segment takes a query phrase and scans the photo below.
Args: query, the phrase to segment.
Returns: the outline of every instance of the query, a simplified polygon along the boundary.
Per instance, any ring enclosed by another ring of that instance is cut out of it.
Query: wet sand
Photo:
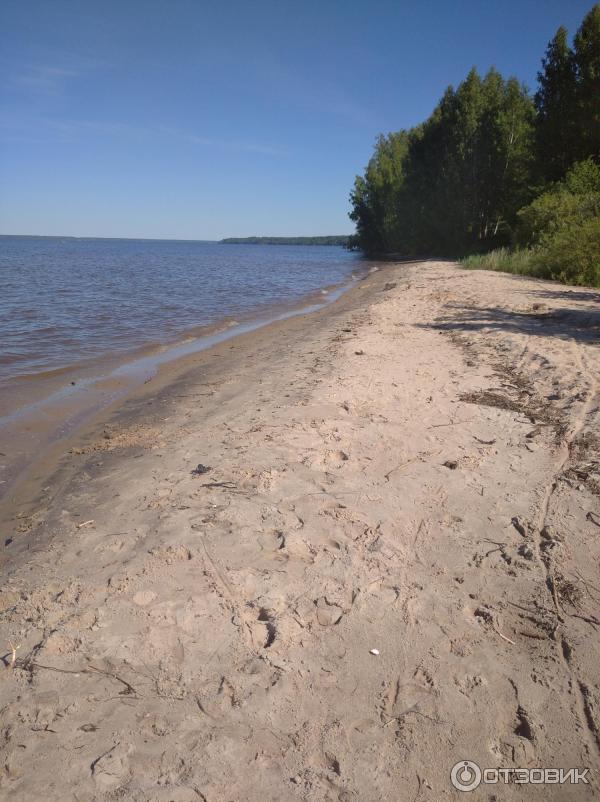
[[[0,502],[8,495],[19,494],[18,487],[23,480],[27,482],[32,465],[47,462],[61,447],[67,439],[77,435],[82,425],[104,417],[109,409],[122,403],[143,385],[153,381],[162,367],[175,362],[175,374],[185,363],[182,358],[201,352],[241,334],[251,332],[268,324],[318,310],[334,302],[370,270],[366,261],[354,278],[343,285],[326,287],[304,297],[301,301],[263,306],[239,320],[225,318],[214,325],[198,327],[182,333],[177,341],[143,347],[118,355],[114,354],[38,374],[19,376],[0,382]]]
[[[0,642],[7,644],[4,661],[11,666],[1,673],[3,795],[10,799],[186,800],[432,800],[466,798],[450,785],[450,769],[459,760],[472,759],[482,767],[590,767],[589,784],[481,787],[472,798],[572,800],[597,798],[600,761],[599,612],[600,519],[598,293],[500,274],[464,271],[448,262],[384,266],[328,308],[267,326],[161,368],[155,379],[86,425],[73,441],[57,443],[3,507],[4,552]]]

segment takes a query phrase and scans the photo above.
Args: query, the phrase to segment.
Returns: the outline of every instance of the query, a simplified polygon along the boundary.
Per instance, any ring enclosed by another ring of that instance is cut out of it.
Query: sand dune
[[[0,641],[11,664],[11,643],[19,647],[14,664],[0,672],[2,797],[11,800],[315,801],[417,801],[469,798],[452,787],[449,773],[458,760],[473,760],[481,767],[590,767],[589,785],[481,786],[470,799],[594,799],[600,762],[600,580],[599,331],[598,293],[499,274],[465,271],[448,262],[383,266],[330,308],[245,335],[170,369],[65,452],[51,472],[25,487],[8,512],[15,517],[3,569]]]

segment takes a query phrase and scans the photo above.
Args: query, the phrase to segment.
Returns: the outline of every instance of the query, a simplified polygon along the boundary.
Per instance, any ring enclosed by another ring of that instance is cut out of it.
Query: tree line
[[[493,67],[483,78],[474,68],[457,88],[449,87],[428,119],[420,126],[380,136],[363,175],[357,176],[350,196],[356,231],[349,244],[369,254],[432,255],[457,257],[483,253],[502,247],[513,251],[525,248],[531,251],[530,271],[543,275],[542,258],[547,257],[551,238],[565,215],[583,229],[592,253],[586,263],[587,283],[597,283],[590,275],[590,258],[600,280],[600,125],[600,4],[596,4],[583,20],[570,45],[566,29],[561,26],[547,48],[538,77],[538,88],[533,96],[515,77],[505,78]],[[547,275],[577,282],[577,275],[557,275],[555,266]]]
[[[223,244],[248,244],[271,245],[315,245],[338,246],[346,246],[350,243],[348,235],[326,235],[324,236],[314,236],[272,237],[264,236],[239,237],[226,238],[219,241]]]

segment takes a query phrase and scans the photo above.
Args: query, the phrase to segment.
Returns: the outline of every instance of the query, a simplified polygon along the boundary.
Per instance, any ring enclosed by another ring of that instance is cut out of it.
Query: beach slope
[[[600,765],[600,579],[599,293],[495,273],[468,272],[451,263],[385,264],[330,307],[229,341],[165,373],[68,448],[47,477],[12,501],[0,601],[5,668],[0,674],[2,798],[18,800],[337,801],[460,799],[449,774],[459,759],[487,767],[589,767],[588,784],[480,787],[477,799],[594,799]]]

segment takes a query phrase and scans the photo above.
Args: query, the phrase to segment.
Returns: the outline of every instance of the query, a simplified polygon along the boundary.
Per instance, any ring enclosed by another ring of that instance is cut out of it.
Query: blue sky
[[[474,64],[483,72],[494,64],[504,75],[514,74],[532,89],[546,44],[561,23],[573,34],[593,0],[360,0],[205,2],[201,0],[17,0],[4,0],[0,14],[0,233],[205,239],[227,236],[349,233],[348,196],[355,173],[363,171],[377,133],[414,125],[426,118],[448,84],[457,84]]]

